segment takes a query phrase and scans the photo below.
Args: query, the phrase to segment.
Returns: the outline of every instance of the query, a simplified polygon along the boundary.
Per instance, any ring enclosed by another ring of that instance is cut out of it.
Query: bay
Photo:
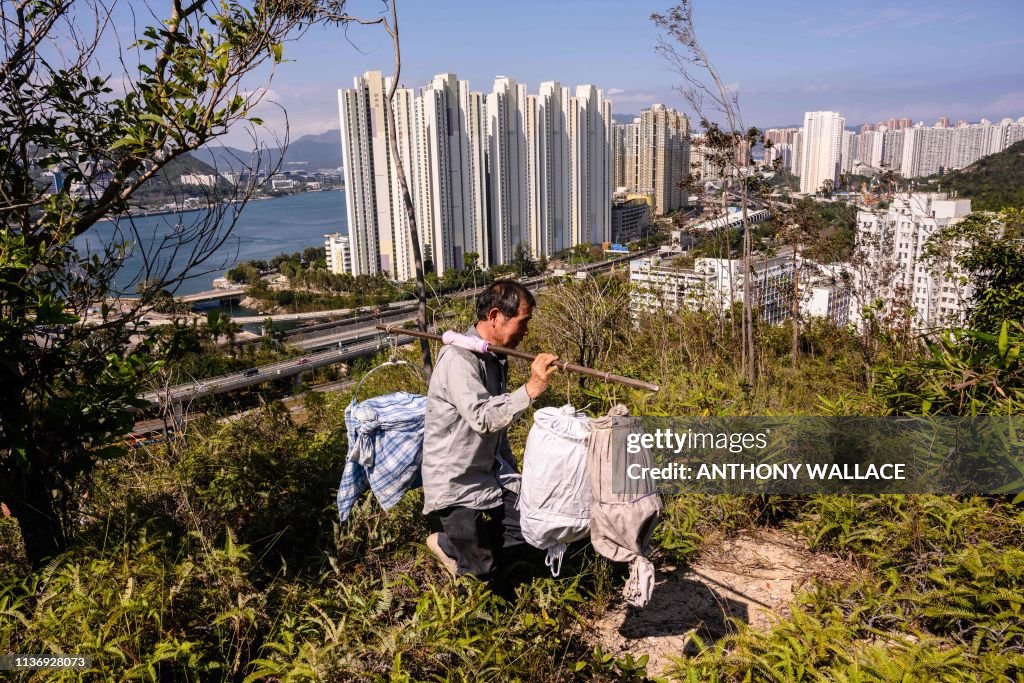
[[[176,295],[189,294],[212,289],[212,281],[239,263],[251,260],[267,260],[281,253],[301,252],[308,247],[323,247],[325,242],[324,235],[337,232],[348,234],[344,190],[338,191],[308,192],[285,197],[251,201],[245,205],[228,239],[195,273],[178,287]],[[166,235],[172,234],[180,222],[186,226],[203,217],[203,210],[160,215],[135,217],[134,222],[142,244],[136,245],[121,267],[115,279],[115,290],[127,296],[134,295],[136,282],[139,278],[142,264],[142,247],[149,249]],[[73,242],[80,254],[89,253],[115,240],[117,229],[115,222],[101,222]],[[172,270],[177,273],[184,266],[185,256],[181,255],[172,261]],[[122,225],[123,233],[128,225]]]

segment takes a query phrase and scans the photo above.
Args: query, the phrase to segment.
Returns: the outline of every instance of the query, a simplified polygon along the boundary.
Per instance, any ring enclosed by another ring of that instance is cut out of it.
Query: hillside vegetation
[[[155,175],[132,195],[132,204],[146,208],[155,208],[167,203],[181,204],[183,199],[193,197],[202,198],[213,192],[215,188],[196,185],[186,185],[181,182],[181,176],[189,174],[202,175],[213,175],[216,179],[216,188],[224,192],[230,189],[230,183],[219,175],[213,167],[190,154],[185,154],[170,161]]]
[[[960,196],[971,198],[973,210],[997,211],[1007,208],[1024,208],[1024,141],[1021,141],[998,153],[984,157],[963,169],[951,172],[943,176],[934,176],[927,179],[927,189],[954,192]]]
[[[7,652],[69,652],[95,658],[90,674],[48,672],[45,680],[262,681],[439,680],[539,681],[645,680],[651,675],[643,651],[612,656],[591,640],[594,622],[620,605],[625,568],[595,556],[585,543],[576,547],[558,580],[548,576],[542,562],[526,554],[508,570],[509,590],[498,595],[471,579],[451,583],[422,545],[429,531],[418,490],[387,514],[368,496],[345,525],[338,525],[333,497],[347,448],[343,411],[351,396],[310,394],[300,423],[276,402],[226,425],[204,418],[168,444],[137,449],[98,468],[87,492],[73,546],[38,572],[29,572],[20,556],[15,526],[0,519],[0,650]],[[842,557],[857,569],[851,577],[807,583],[767,631],[726,619],[724,635],[695,623],[675,663],[659,673],[669,681],[768,681],[1017,680],[1024,675],[1024,510],[997,499],[932,496],[815,496],[692,495],[670,497],[655,539],[655,563],[686,566],[722,538],[772,526],[797,537],[809,552]],[[533,409],[570,402],[596,415],[622,400],[638,415],[883,415],[906,406],[906,393],[922,385],[951,399],[976,396],[982,412],[1020,411],[1024,384],[1016,352],[1024,341],[1019,327],[1011,327],[1000,340],[981,338],[965,357],[975,373],[1000,387],[955,387],[946,375],[961,377],[956,343],[929,353],[886,332],[867,342],[848,330],[815,322],[803,331],[799,365],[790,367],[787,327],[758,327],[759,369],[758,386],[744,384],[733,330],[697,312],[650,316],[633,328],[620,298],[628,291],[614,279],[600,286],[575,282],[542,297],[525,350],[547,350],[661,384],[661,393],[651,395],[562,375]],[[395,369],[373,374],[360,392],[364,396],[424,388],[412,372]],[[582,338],[564,333],[580,309],[591,326]],[[510,431],[514,451],[522,453],[530,415]],[[453,328],[469,323],[468,306],[452,304]],[[511,363],[513,386],[527,379],[527,364]],[[377,357],[355,367],[356,375],[382,360]],[[869,383],[865,358],[876,368]]]

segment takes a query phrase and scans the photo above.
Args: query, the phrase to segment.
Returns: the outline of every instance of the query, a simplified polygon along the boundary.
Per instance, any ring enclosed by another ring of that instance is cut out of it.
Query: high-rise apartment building
[[[857,159],[866,165],[870,165],[872,154],[874,139],[877,134],[873,126],[869,130],[867,126],[862,126],[858,141],[858,152]]]
[[[1024,138],[1024,116],[1017,119],[1006,118],[996,124],[984,119],[974,125],[961,119],[951,128],[949,117],[940,117],[935,126],[925,126],[922,122],[912,126],[902,126],[908,119],[893,119],[897,127],[892,129],[888,124],[867,125],[862,128],[858,150],[860,160],[867,165],[894,170],[907,178],[920,177],[962,168],[982,157],[999,152]]]
[[[490,182],[490,250],[488,262],[494,264],[511,263],[517,246],[529,247],[528,204],[528,171],[526,117],[527,99],[525,85],[520,85],[510,78],[499,76],[495,81],[492,92],[487,95],[488,139]]]
[[[801,130],[799,130],[794,134],[793,139],[792,162],[790,168],[793,175],[800,177],[802,177],[802,167],[801,169],[802,159],[803,143],[804,137]]]
[[[490,94],[473,92],[453,74],[440,74],[418,92],[398,88],[394,101],[395,128],[414,208],[424,258],[439,275],[465,266],[466,253],[475,252],[482,267],[511,262],[520,248],[534,258],[545,257],[583,241],[600,242],[610,240],[612,168],[611,105],[594,86],[579,86],[575,96],[556,82],[542,83],[538,95],[527,95],[526,86],[499,75]],[[395,279],[409,279],[414,273],[407,216],[389,148],[383,96],[391,82],[376,71],[355,79],[354,88],[339,91],[351,263],[353,274],[386,272]]]
[[[529,206],[530,244],[533,257],[549,256],[573,245],[570,233],[571,219],[571,200],[570,99],[568,89],[553,81],[541,83],[537,97],[530,96],[528,138],[530,143]]]
[[[771,167],[778,158],[783,169],[792,170],[793,164],[793,145],[795,137],[800,129],[794,128],[780,129],[773,128],[765,130],[765,140],[772,142],[771,147],[765,147],[764,165]]]
[[[689,173],[699,179],[701,183],[710,180],[716,180],[722,177],[721,169],[714,164],[710,155],[704,144],[705,133],[692,133],[689,137]]]
[[[801,131],[800,192],[809,194],[818,192],[827,180],[836,185],[841,166],[844,119],[835,111],[805,112],[804,125]]]
[[[636,191],[653,196],[653,215],[662,215],[688,206],[688,191],[682,187],[690,173],[689,123],[686,115],[658,103],[641,112],[639,128],[638,169],[638,185]]]
[[[842,135],[841,162],[841,173],[851,173],[853,169],[853,165],[855,160],[859,159],[858,146],[858,135],[852,131],[843,130]]]
[[[949,158],[949,148],[952,138],[950,129],[926,127],[919,125],[903,130],[902,155],[900,166],[900,173],[906,178],[933,175],[943,169],[944,162]]]
[[[481,263],[486,264],[487,240],[483,211],[487,189],[484,150],[484,124],[479,93],[470,93],[468,82],[459,80],[454,74],[442,74],[437,76],[421,90],[417,103],[421,163],[415,175],[417,218],[436,273],[442,274],[449,269],[463,269],[465,253],[472,252],[482,255]]]
[[[898,172],[900,171],[903,156],[902,154],[904,135],[904,130],[887,130],[883,132],[881,140],[881,156],[878,166]]]
[[[627,128],[628,124],[614,123],[612,126],[612,168],[613,188],[616,190],[627,188],[625,166],[627,153],[626,152]]]
[[[615,178],[615,187],[651,196],[654,215],[662,215],[688,206],[688,190],[683,187],[687,178],[691,173],[691,147],[688,118],[683,114],[659,103],[641,111],[641,115],[630,124],[617,124],[613,147],[616,153],[613,163]],[[692,170],[700,173],[703,181],[721,176],[721,169],[712,169],[707,155],[698,153],[693,156],[700,159],[702,168]]]
[[[408,279],[414,275],[410,254],[408,220],[402,203],[397,174],[391,159],[388,143],[388,123],[384,106],[385,93],[391,82],[378,71],[372,71],[354,79],[354,88],[338,91],[345,179],[347,216],[350,241],[352,274],[357,275],[384,272],[397,279]],[[413,133],[412,92],[401,88],[396,94],[394,110],[403,157],[415,148],[410,138]],[[413,166],[413,159],[407,157],[402,159],[407,170]]]
[[[579,85],[570,103],[570,144],[571,168],[570,190],[572,233],[571,244],[598,243],[611,240],[611,190],[612,184],[611,105],[603,96],[603,92],[591,85]]]
[[[800,130],[797,128],[785,128],[781,129],[771,128],[765,131],[765,138],[773,143],[773,145],[782,144],[793,144],[795,134]]]
[[[613,187],[617,189],[632,190],[638,186],[638,161],[640,118],[636,117],[631,123],[613,125]]]

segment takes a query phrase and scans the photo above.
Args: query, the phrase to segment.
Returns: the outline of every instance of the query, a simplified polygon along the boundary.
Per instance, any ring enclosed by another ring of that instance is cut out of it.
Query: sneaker
[[[426,546],[437,559],[448,573],[454,577],[457,575],[457,561],[445,553],[441,548],[439,544],[439,533],[433,533],[426,538]]]

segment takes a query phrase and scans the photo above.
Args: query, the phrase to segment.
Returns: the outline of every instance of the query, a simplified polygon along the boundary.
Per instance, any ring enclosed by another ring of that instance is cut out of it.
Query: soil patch
[[[690,636],[696,632],[705,643],[711,643],[735,630],[730,618],[745,622],[757,630],[768,630],[776,619],[788,616],[790,603],[796,594],[808,588],[814,579],[830,581],[851,576],[856,571],[850,564],[836,558],[810,552],[798,537],[780,530],[759,529],[746,532],[708,548],[696,563],[686,568],[665,565],[658,567],[656,585],[651,602],[643,609],[632,608],[620,602],[612,605],[596,623],[594,638],[604,651],[619,656],[629,653],[636,657],[648,654],[648,675],[660,676],[672,663],[671,658],[697,652]]]

